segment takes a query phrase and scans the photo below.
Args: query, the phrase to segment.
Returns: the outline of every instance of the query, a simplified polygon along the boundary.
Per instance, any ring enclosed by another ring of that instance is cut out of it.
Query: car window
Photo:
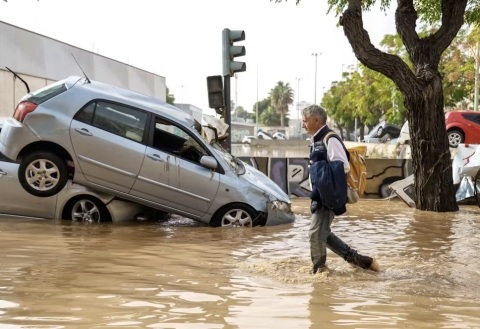
[[[480,115],[476,114],[471,114],[467,113],[469,114],[462,114],[463,117],[467,120],[476,124],[480,124]]]
[[[156,118],[155,125],[154,135],[152,143],[152,147],[174,155],[186,160],[199,164],[202,156],[208,155],[203,145],[199,144],[187,131],[160,118]]]
[[[146,112],[121,105],[102,101],[98,101],[90,104],[84,108],[75,115],[74,119],[79,121],[109,132],[119,136],[124,137],[137,142],[142,142],[145,131],[146,124],[148,116]]]

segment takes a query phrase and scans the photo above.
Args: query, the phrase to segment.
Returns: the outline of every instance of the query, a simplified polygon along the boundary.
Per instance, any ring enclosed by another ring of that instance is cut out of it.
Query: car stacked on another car
[[[202,126],[188,114],[162,101],[114,86],[78,77],[69,77],[27,95],[18,104],[13,117],[6,121],[0,137],[0,152],[11,160],[19,163],[18,178],[22,186],[29,194],[43,198],[55,196],[63,190],[69,180],[76,184],[163,211],[176,214],[217,226],[243,226],[270,225],[293,222],[295,217],[291,210],[291,202],[287,194],[276,184],[261,172],[247,165],[227,152],[217,141],[208,144],[202,136]]]
[[[137,219],[152,218],[156,215],[154,209],[136,203],[118,199],[107,193],[100,193],[86,187],[68,181],[65,187],[55,196],[44,198],[34,196],[26,192],[22,187],[18,179],[18,172],[19,164],[12,161],[0,153],[0,216],[28,217],[46,219],[67,219],[75,221],[92,222],[122,222]],[[4,123],[8,118],[0,118],[0,133]]]

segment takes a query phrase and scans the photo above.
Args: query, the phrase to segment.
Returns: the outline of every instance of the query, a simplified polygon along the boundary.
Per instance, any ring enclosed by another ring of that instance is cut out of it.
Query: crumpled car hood
[[[271,195],[279,200],[287,203],[291,203],[291,201],[287,194],[274,182],[270,179],[264,174],[260,171],[249,165],[245,164],[246,171],[244,175],[239,176],[254,185],[265,191],[266,193]]]

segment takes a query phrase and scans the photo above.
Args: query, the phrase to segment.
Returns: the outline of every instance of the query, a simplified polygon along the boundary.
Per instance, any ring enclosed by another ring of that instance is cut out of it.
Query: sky
[[[137,67],[165,77],[167,86],[174,95],[177,103],[190,103],[213,115],[214,111],[208,108],[206,76],[222,75],[222,50],[221,35],[224,28],[245,31],[245,41],[237,43],[246,47],[246,55],[235,60],[246,62],[247,70],[231,80],[231,99],[248,111],[252,111],[255,101],[264,99],[279,80],[290,84],[295,93],[295,101],[320,102],[323,92],[328,89],[332,82],[341,79],[342,70],[350,65],[355,66],[357,61],[341,27],[337,27],[338,19],[333,12],[327,15],[327,0],[302,0],[298,7],[293,0],[276,4],[268,0],[96,0],[1,0],[0,5],[0,20]],[[376,9],[364,14],[364,26],[369,33],[372,43],[377,46],[385,34],[395,33],[393,8],[386,13]],[[315,59],[317,59],[317,85],[315,97]],[[290,117],[295,119],[298,115],[295,110]],[[316,58],[312,53],[321,53]]]

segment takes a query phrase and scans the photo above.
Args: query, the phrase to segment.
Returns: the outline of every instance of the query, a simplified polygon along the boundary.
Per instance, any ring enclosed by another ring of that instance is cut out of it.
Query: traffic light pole
[[[228,75],[224,76],[224,82],[225,110],[225,122],[228,126],[227,131],[228,136],[225,141],[226,141],[226,149],[230,154],[231,152],[231,94],[230,81],[230,77],[231,76]]]

